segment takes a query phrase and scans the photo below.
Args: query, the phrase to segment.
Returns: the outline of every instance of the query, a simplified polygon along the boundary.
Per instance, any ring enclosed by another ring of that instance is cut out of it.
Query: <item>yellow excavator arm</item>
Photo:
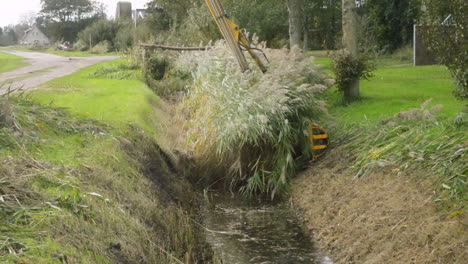
[[[242,48],[244,48],[251,56],[264,74],[268,70],[254,51],[255,49],[251,47],[247,39],[238,25],[236,24],[228,17],[224,8],[219,0],[205,0],[206,3],[219,29],[240,66],[243,73],[250,71],[248,63],[243,53]],[[328,148],[329,142],[329,136],[326,131],[315,124],[311,124],[309,128],[310,144],[312,152],[312,159],[317,160],[324,152]]]
[[[264,74],[268,70],[254,51],[247,39],[238,25],[236,24],[228,17],[224,8],[219,0],[205,0],[206,3],[219,29],[236,59],[241,67],[242,72],[246,72],[250,70],[248,63],[242,51],[242,48],[245,48],[259,67]]]

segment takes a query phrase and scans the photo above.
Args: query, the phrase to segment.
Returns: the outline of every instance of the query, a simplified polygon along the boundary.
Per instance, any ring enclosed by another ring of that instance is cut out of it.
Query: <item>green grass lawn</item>
[[[466,166],[462,156],[453,155],[466,143],[466,123],[457,125],[454,121],[467,103],[457,99],[452,94],[455,85],[447,69],[442,65],[422,66],[412,66],[404,52],[397,56],[383,56],[376,61],[377,69],[371,79],[361,81],[361,100],[346,105],[342,104],[342,96],[335,87],[322,95],[328,104],[332,118],[324,123],[329,125],[333,146],[342,145],[350,153],[354,160],[352,164],[357,177],[363,177],[375,167],[376,162],[391,164],[396,171],[408,171],[406,176],[419,175],[416,180],[431,179],[433,192],[437,194],[437,202],[441,209],[451,213],[458,210],[459,206],[467,201],[466,178]],[[381,123],[381,121],[398,113],[413,108],[419,108],[428,100],[432,100],[427,109],[439,104],[443,106],[442,110],[436,114],[437,122],[426,119],[394,119],[393,125]],[[324,70],[331,74],[332,60],[318,55],[315,60],[315,64],[322,64]],[[442,157],[437,160],[432,157]]]
[[[118,129],[124,129],[127,125],[132,123],[140,126],[150,133],[154,130],[148,126],[149,122],[156,114],[154,109],[154,105],[158,105],[162,103],[158,97],[140,80],[133,79],[127,80],[111,79],[107,79],[103,77],[96,77],[92,74],[97,70],[104,67],[110,67],[125,63],[125,58],[103,63],[86,68],[74,74],[53,80],[47,83],[48,89],[34,92],[32,95],[34,101],[44,104],[52,103],[53,106],[68,108],[73,113],[83,117],[90,117],[99,121],[105,122]]]
[[[52,54],[60,56],[69,57],[82,57],[103,56],[107,56],[120,55],[120,53],[116,52],[107,53],[99,54],[92,53],[85,51],[64,51],[56,50],[53,48],[46,49],[40,50],[32,50],[27,48],[21,47],[15,47],[15,50],[30,52],[38,52]]]
[[[102,56],[109,56],[120,55],[120,53],[116,52],[112,52],[100,54],[87,52],[83,51],[60,51],[54,50],[52,51],[46,51],[44,52],[60,56],[71,57],[83,57]]]
[[[402,67],[390,68],[382,68],[376,71],[374,77],[368,81],[362,81],[362,100],[345,107],[341,106],[336,106],[332,108],[332,112],[336,115],[349,122],[358,123],[366,119],[373,121],[379,121],[381,119],[412,108],[416,108],[426,101],[432,99],[432,105],[440,104],[444,107],[438,116],[445,118],[451,117],[460,112],[464,103],[454,98],[452,92],[454,88],[454,84],[447,70],[441,66],[421,66],[417,67],[407,66]],[[332,104],[337,102],[337,94],[332,92],[329,97]]]
[[[107,79],[103,77],[97,77],[93,74],[98,70],[104,68],[114,68],[119,65],[127,63],[124,58],[112,61],[101,63],[81,70],[74,74],[53,80],[45,84],[49,88],[35,91],[31,95],[31,99],[35,102],[67,109],[74,116],[81,118],[90,118],[111,126],[112,135],[122,135],[128,132],[129,125],[133,125],[142,129],[149,135],[161,142],[161,147],[165,148],[166,140],[162,139],[164,130],[160,120],[165,117],[160,113],[160,107],[163,103],[144,83],[137,79],[122,80],[118,79]],[[56,142],[61,142],[62,148],[57,148],[56,143],[52,146],[42,146],[41,151],[42,159],[57,161],[65,158],[71,161],[76,158],[76,149],[79,149],[81,138],[58,136],[54,138]],[[93,145],[101,148],[101,143]]]
[[[444,106],[439,115],[442,118],[452,117],[461,110],[464,105],[462,101],[457,100],[452,94],[455,85],[449,73],[444,66],[439,65],[427,66],[413,66],[408,64],[407,61],[397,59],[386,58],[377,61],[378,68],[374,73],[375,76],[368,80],[361,81],[361,91],[362,99],[344,107],[341,103],[341,96],[335,88],[327,92],[325,96],[329,104],[331,113],[343,122],[352,123],[358,123],[370,121],[377,122],[386,117],[391,116],[399,112],[418,107],[427,100],[432,99],[431,105],[440,104]],[[331,71],[332,62],[330,58],[322,57],[317,57],[314,63],[323,65],[324,71]]]
[[[27,66],[28,64],[29,63],[25,62],[26,59],[22,57],[5,53],[1,52],[0,53],[0,73],[11,71],[16,69],[19,68]]]

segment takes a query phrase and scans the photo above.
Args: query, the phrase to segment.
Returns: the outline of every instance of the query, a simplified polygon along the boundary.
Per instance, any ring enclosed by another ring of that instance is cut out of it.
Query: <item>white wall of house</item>
[[[35,44],[36,43],[42,45],[49,45],[50,41],[48,37],[42,32],[41,32],[39,28],[34,24],[31,29],[27,30],[22,40],[22,43],[26,43],[29,45]]]

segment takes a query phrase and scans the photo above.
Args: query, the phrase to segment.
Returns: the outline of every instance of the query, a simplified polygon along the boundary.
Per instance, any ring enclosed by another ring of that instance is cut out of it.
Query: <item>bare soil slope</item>
[[[347,161],[340,149],[335,149],[296,179],[294,184],[293,199],[307,226],[313,232],[314,238],[319,240],[319,245],[327,251],[337,263],[464,263],[468,259],[467,242],[467,214],[449,216],[436,208],[433,194],[427,192],[427,182],[417,182],[407,175],[399,175],[392,171],[383,170],[360,179],[355,179]]]

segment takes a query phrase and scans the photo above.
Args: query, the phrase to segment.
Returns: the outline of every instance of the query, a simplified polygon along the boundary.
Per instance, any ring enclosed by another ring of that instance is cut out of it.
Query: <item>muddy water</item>
[[[224,264],[245,264],[249,263],[270,264],[305,264],[314,263],[332,264],[329,258],[321,256],[315,249],[307,234],[303,233],[298,220],[285,203],[275,203],[264,201],[248,201],[235,196],[217,194],[211,196],[204,210],[204,215],[207,239]]]

